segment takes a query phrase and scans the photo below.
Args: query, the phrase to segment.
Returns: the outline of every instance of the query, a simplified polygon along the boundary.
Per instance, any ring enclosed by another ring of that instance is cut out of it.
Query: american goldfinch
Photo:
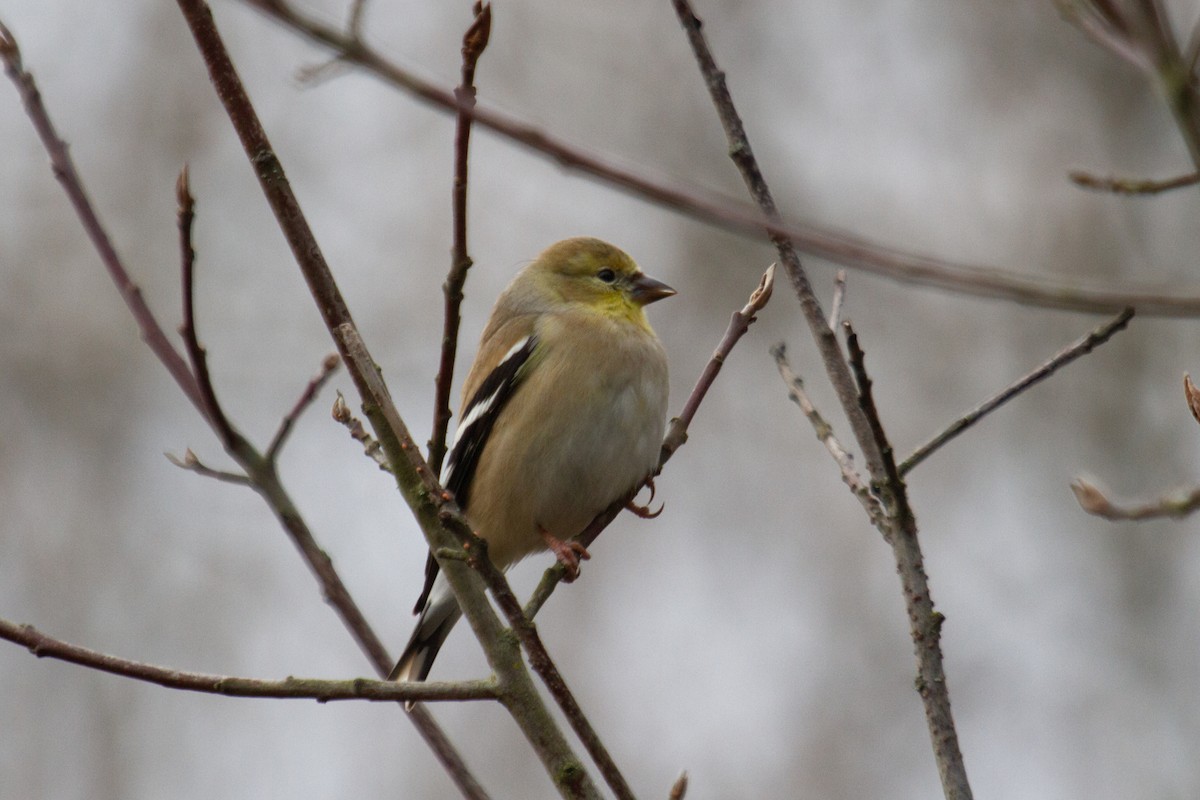
[[[574,573],[588,553],[574,540],[595,516],[647,478],[656,467],[664,431],[668,391],[666,352],[646,319],[643,306],[675,294],[672,288],[643,274],[630,256],[602,240],[580,237],[557,242],[517,274],[497,300],[481,338],[478,353],[466,380],[458,425],[441,483],[452,492],[477,533],[487,541],[490,559],[503,570],[530,554],[549,549]],[[410,640],[390,678],[394,680],[425,680],[439,649],[462,613],[432,554],[427,560],[425,585],[414,612],[421,614]]]

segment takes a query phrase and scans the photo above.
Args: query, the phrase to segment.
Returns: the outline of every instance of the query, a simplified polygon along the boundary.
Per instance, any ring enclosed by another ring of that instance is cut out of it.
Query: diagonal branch
[[[1047,378],[1061,368],[1092,351],[1109,340],[1114,334],[1124,329],[1135,314],[1131,307],[1114,319],[1090,332],[1080,339],[1062,350],[1032,371],[967,413],[917,449],[899,465],[899,475],[904,476],[934,452],[996,409],[1034,385]]]
[[[65,142],[59,137],[50,119],[32,75],[24,69],[18,43],[10,31],[0,22],[0,58],[4,61],[6,73],[18,90],[30,119],[50,159],[52,169],[117,288],[135,320],[143,339],[193,405],[204,414],[199,387],[185,360],[170,342],[143,298],[140,289],[129,275],[88,197]]]
[[[831,426],[816,408],[804,387],[801,377],[793,371],[787,359],[785,345],[781,342],[771,347],[771,353],[775,360],[781,377],[788,387],[789,396],[799,407],[812,426],[817,437],[838,465],[843,481],[862,504],[873,524],[882,529],[887,524],[879,502],[854,466],[853,457],[838,440]]]
[[[1114,313],[1133,305],[1142,316],[1200,317],[1200,295],[1178,292],[1163,294],[1131,287],[1088,287],[1047,280],[1037,276],[1048,269],[1031,270],[1034,274],[962,264],[900,250],[831,228],[767,218],[717,193],[657,177],[644,168],[632,168],[611,157],[583,149],[520,119],[478,105],[469,110],[476,123],[507,139],[554,160],[559,166],[577,171],[660,206],[738,234],[759,237],[764,229],[775,236],[789,240],[804,253],[898,282],[1045,308],[1092,313]],[[340,61],[356,65],[393,86],[443,110],[459,113],[460,105],[453,92],[421,78],[384,57],[355,34],[346,33],[305,14],[284,0],[241,0],[290,29],[336,52]]]
[[[896,471],[891,447],[884,434],[869,393],[869,384],[853,332],[846,323],[851,364],[847,364],[833,330],[829,326],[791,240],[767,229],[798,297],[802,313],[817,344],[824,366],[861,451],[874,489],[885,512],[881,532],[892,547],[910,620],[910,632],[917,660],[918,690],[924,704],[930,738],[947,800],[969,800],[971,792],[952,717],[938,638],[943,616],[934,611],[925,575],[915,520],[908,505],[905,487]],[[710,51],[699,20],[687,0],[671,0],[687,37],[727,137],[730,155],[754,199],[766,217],[773,222],[779,219],[778,209],[755,158],[726,82]]]

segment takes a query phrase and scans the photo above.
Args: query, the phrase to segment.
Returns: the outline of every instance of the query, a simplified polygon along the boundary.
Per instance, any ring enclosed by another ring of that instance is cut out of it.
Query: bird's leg
[[[558,561],[563,564],[566,571],[563,580],[569,583],[574,581],[580,575],[579,560],[588,560],[591,556],[583,545],[576,541],[562,541],[543,528],[538,525],[538,530],[548,549],[554,553]]]
[[[653,478],[648,478],[645,485],[651,490],[651,495],[645,505],[638,505],[632,497],[626,504],[626,508],[640,518],[645,519],[653,519],[658,517],[665,508],[665,504],[660,506],[657,511],[651,511],[649,507],[656,495],[656,489]]]

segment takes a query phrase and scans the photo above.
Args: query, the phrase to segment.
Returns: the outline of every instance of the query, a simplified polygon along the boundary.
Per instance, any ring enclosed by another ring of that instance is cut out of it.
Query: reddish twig
[[[445,307],[440,365],[435,384],[434,419],[428,448],[430,468],[439,475],[446,452],[447,431],[452,412],[449,403],[461,321],[460,311],[467,274],[473,263],[468,251],[467,230],[468,157],[472,118],[471,112],[476,102],[474,75],[478,61],[487,45],[490,34],[491,7],[487,4],[476,3],[474,21],[463,37],[462,54],[462,82],[455,92],[459,105],[456,122],[454,173],[452,196],[453,224],[452,264],[443,286]]]
[[[1139,521],[1161,518],[1181,519],[1195,512],[1200,506],[1200,487],[1176,490],[1165,494],[1154,500],[1127,505],[1115,503],[1109,499],[1104,491],[1086,479],[1081,477],[1074,480],[1070,486],[1080,506],[1088,513],[1114,521]],[[1200,423],[1200,391],[1192,381],[1189,374],[1184,374],[1185,400],[1194,419]]]
[[[265,457],[268,461],[275,462],[279,453],[290,435],[297,420],[310,405],[315,401],[317,395],[337,369],[340,363],[337,355],[331,354],[326,356],[317,375],[311,378],[293,407],[284,417],[265,453]]]
[[[62,187],[112,279],[135,320],[143,339],[193,405],[204,414],[204,407],[198,384],[186,361],[170,342],[143,298],[140,289],[129,275],[88,197],[65,142],[60,138],[51,121],[33,77],[23,67],[20,50],[15,38],[7,28],[0,24],[0,57],[4,62],[6,72],[18,90],[30,119],[49,157],[53,172]]]

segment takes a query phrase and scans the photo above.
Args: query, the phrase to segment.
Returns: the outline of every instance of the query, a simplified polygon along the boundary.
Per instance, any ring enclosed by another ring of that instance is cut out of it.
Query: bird
[[[632,258],[616,246],[594,237],[574,237],[555,243],[517,273],[497,299],[481,337],[477,354],[465,382],[459,420],[442,476],[443,487],[450,492],[479,536],[487,541],[487,554],[502,571],[535,552],[552,551],[572,578],[578,575],[579,560],[591,557],[575,539],[596,515],[650,478],[658,465],[669,395],[666,351],[648,322],[644,307],[677,293],[670,286],[644,274]],[[420,615],[409,641],[389,680],[425,681],[440,648],[462,613],[444,575],[430,552],[426,562],[425,584],[413,612]]]

